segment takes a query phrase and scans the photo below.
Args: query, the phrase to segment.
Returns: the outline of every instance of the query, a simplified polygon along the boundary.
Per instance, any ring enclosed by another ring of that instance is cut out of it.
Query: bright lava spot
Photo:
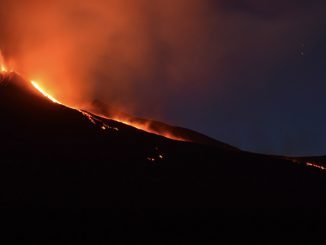
[[[317,168],[321,170],[326,171],[326,167],[323,166],[316,163],[308,162],[306,162],[306,165],[312,167]]]
[[[31,81],[32,85],[43,95],[49,99],[53,102],[59,104],[63,104],[61,103],[57,100],[42,89],[35,81]]]
[[[3,65],[1,65],[1,72],[7,72],[7,70],[5,66]]]
[[[155,158],[149,157],[148,156],[147,160],[153,162],[155,162]]]
[[[152,129],[150,121],[142,123],[136,122],[130,118],[121,118],[121,116],[114,116],[109,118],[104,115],[98,114],[94,114],[95,116],[104,118],[105,119],[113,120],[133,127],[137,129],[145,131],[149,133],[159,135],[166,138],[179,141],[189,141],[187,140],[176,136],[172,133],[167,130],[161,129],[163,130],[156,130]],[[79,108],[61,103],[51,95],[44,89],[35,81],[32,80],[30,81],[34,88],[38,90],[41,94],[53,102],[78,111],[82,113],[86,117],[94,124],[96,125],[101,122],[101,119],[97,119],[97,118]],[[0,49],[0,79],[7,77],[11,72],[15,72],[9,65],[9,70],[5,64],[5,61]],[[109,130],[119,131],[119,128],[115,127],[112,127],[108,125],[103,125],[102,130],[106,130],[111,129]],[[155,161],[156,159],[152,159],[149,161]],[[16,70],[15,74],[19,74]]]

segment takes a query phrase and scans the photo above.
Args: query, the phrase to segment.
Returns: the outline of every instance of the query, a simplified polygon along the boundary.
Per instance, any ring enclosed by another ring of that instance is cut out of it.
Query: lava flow
[[[167,138],[178,141],[182,141],[186,142],[187,140],[180,137],[178,137],[167,131],[158,131],[151,129],[150,124],[152,122],[139,123],[141,122],[131,122],[133,121],[126,117],[116,116],[118,117],[113,117],[112,119],[116,121],[133,127],[137,129],[145,131],[149,133],[159,135],[164,137]],[[101,115],[101,117],[106,117],[102,115]]]
[[[137,129],[145,131],[152,134],[160,135],[160,136],[174,140],[181,141],[187,141],[179,137],[174,136],[173,134],[167,131],[163,131],[161,132],[155,131],[150,128],[150,122],[140,123],[136,122],[132,122],[129,118],[122,118],[119,116],[115,117],[115,116],[109,118],[105,116],[101,115],[94,114],[94,115],[107,119],[114,120],[133,127]],[[51,95],[43,88],[42,88],[38,82],[32,80],[30,81],[32,85],[37,91],[50,100],[54,103],[62,105],[78,111],[85,115],[85,113],[82,109],[76,108],[72,106],[68,106],[62,103],[55,98]],[[3,58],[0,52],[0,74],[1,74],[5,76],[8,74],[8,70],[6,66]],[[90,119],[91,115],[87,113],[87,118]]]
[[[319,169],[323,171],[326,171],[326,167],[321,165],[317,163],[310,162],[306,162],[306,164],[307,166]]]
[[[50,95],[46,92],[45,91],[45,90],[40,87],[35,81],[31,81],[32,85],[42,94],[53,102],[59,104],[63,104],[57,100],[52,96]]]
[[[112,118],[108,118],[106,119],[109,119],[114,120],[133,127],[147,132],[153,134],[159,135],[173,140],[181,141],[185,141],[184,139],[177,137],[172,134],[168,132],[159,132],[155,131],[150,128],[149,123],[138,123],[132,122],[128,119],[123,119],[120,117],[114,117]],[[48,93],[43,89],[40,86],[37,82],[33,81],[31,81],[32,85],[44,96],[51,100],[52,102],[63,105],[63,104],[56,99]],[[81,112],[85,115],[84,111],[83,111],[79,109],[68,106],[69,107],[73,109],[75,109]],[[99,116],[102,117],[107,118],[102,115]],[[87,117],[89,118],[89,114]]]
[[[137,129],[145,131],[149,133],[158,135],[174,140],[181,141],[185,141],[184,139],[177,137],[172,134],[168,132],[160,132],[160,133],[151,129],[150,128],[149,123],[138,123],[132,122],[128,119],[123,119],[120,117],[106,118],[105,116],[101,115],[99,116],[104,118],[114,120],[133,127]],[[44,96],[51,100],[53,102],[59,104],[64,105],[48,93],[43,89],[40,86],[37,82],[33,81],[31,81],[32,85]],[[79,109],[68,106],[69,107],[73,109],[75,109],[81,112],[85,115],[85,112]],[[90,118],[91,117],[87,112],[87,118],[89,118],[93,123],[94,119]]]
[[[1,72],[4,72],[2,73],[7,72],[7,70],[5,66],[3,65],[1,65]]]
[[[8,70],[4,63],[4,59],[0,50],[0,72],[2,73],[6,73]]]

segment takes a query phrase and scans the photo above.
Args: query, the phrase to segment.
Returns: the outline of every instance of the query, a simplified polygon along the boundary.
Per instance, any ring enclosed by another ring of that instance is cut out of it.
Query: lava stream
[[[49,99],[53,102],[59,104],[63,105],[62,104],[62,103],[57,100],[52,96],[50,95],[38,85],[39,84],[34,81],[31,81],[32,85],[43,95]]]
[[[163,137],[178,141],[186,141],[186,140],[178,137],[167,131],[159,132],[152,130],[149,125],[150,123],[151,122],[145,123],[132,122],[129,118],[122,118],[118,116],[116,117],[109,118],[105,116],[94,114],[97,116],[107,119],[114,120],[133,127],[147,132],[153,134],[159,135]],[[94,120],[91,115],[87,113],[87,114],[83,111],[81,109],[70,106],[68,106],[62,103],[52,96],[35,81],[31,80],[30,82],[35,89],[44,96],[54,103],[62,105],[78,111],[80,112],[89,119],[93,122]],[[8,70],[5,64],[4,59],[0,50],[0,74],[6,76],[9,74]],[[11,68],[9,72],[14,72]]]
[[[99,115],[99,117],[102,117],[107,119],[114,120],[141,130],[167,138],[178,141],[185,141],[184,139],[177,137],[172,134],[168,132],[165,132],[159,133],[150,129],[150,128],[145,122],[144,124],[140,123],[131,122],[131,121],[127,119],[115,118],[108,118],[102,115]],[[91,117],[91,115],[90,114],[86,113],[80,109],[65,105],[56,99],[44,90],[37,82],[33,81],[30,81],[34,88],[35,88],[44,96],[53,102],[58,104],[63,105],[72,109],[78,110],[80,112],[94,123],[94,119],[89,117]]]

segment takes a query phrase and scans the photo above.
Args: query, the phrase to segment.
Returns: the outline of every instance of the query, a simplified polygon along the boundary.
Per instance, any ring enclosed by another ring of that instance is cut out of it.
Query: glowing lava
[[[59,104],[63,104],[57,100],[52,96],[50,95],[38,85],[39,84],[34,81],[31,81],[32,85],[43,95],[49,99],[53,102]]]
[[[108,117],[106,115],[100,114],[95,114],[98,116],[109,120],[113,120],[124,124],[135,128],[146,132],[164,137],[170,139],[177,141],[181,141],[185,142],[190,141],[176,136],[175,135],[168,131],[163,129],[159,131],[153,130],[150,125],[151,123],[150,121],[142,123],[138,122],[135,122],[131,119],[127,117],[116,116]]]
[[[128,119],[114,118],[112,119],[114,120],[122,123],[133,127],[137,129],[142,130],[146,132],[164,137],[170,139],[178,141],[182,141],[186,142],[187,140],[176,136],[169,132],[165,130],[162,130],[161,132],[151,129],[150,124],[150,122],[146,123],[142,123],[132,122]]]
[[[162,136],[173,140],[181,141],[185,141],[187,140],[177,137],[171,133],[166,130],[156,131],[150,128],[150,122],[141,123],[135,122],[128,118],[123,118],[119,116],[113,117],[109,118],[103,115],[101,115],[93,114],[95,115],[106,119],[113,120],[117,121],[122,123],[147,132],[150,133]],[[44,96],[50,100],[54,103],[59,104],[78,111],[80,112],[90,120],[93,124],[97,124],[97,119],[90,114],[78,108],[72,106],[68,106],[60,102],[51,95],[43,88],[40,86],[38,82],[32,80],[30,81],[34,88]],[[5,75],[6,77],[9,72],[6,65],[5,64],[5,60],[0,50],[0,71],[1,75]],[[111,127],[105,124],[101,123],[100,122],[101,128],[102,130],[111,129],[116,130],[114,131],[119,131],[119,129],[114,127]],[[10,72],[14,72],[14,70],[10,68]]]
[[[5,65],[1,64],[1,72],[7,72],[7,67],[6,69]]]
[[[321,170],[326,171],[326,167],[323,166],[317,163],[307,162],[306,161],[306,165],[310,167],[313,167]]]
[[[114,120],[133,127],[140,130],[146,131],[146,132],[162,136],[173,140],[182,141],[187,141],[183,139],[178,137],[177,137],[171,133],[165,130],[157,131],[153,130],[150,126],[150,122],[141,123],[135,122],[128,118],[121,118],[120,116],[116,116],[112,117],[109,118],[103,115],[99,115],[95,114],[94,115],[105,118],[105,119]],[[97,124],[95,117],[94,117],[90,114],[80,109],[73,106],[68,106],[60,102],[51,95],[43,88],[40,86],[38,82],[31,80],[30,82],[37,91],[50,100],[54,103],[59,104],[78,111],[80,112],[90,120],[93,124]],[[3,56],[0,49],[0,73],[5,77],[9,74],[9,70],[8,70]],[[102,130],[111,129],[117,131],[120,129],[113,127],[111,127],[102,123],[100,123],[101,127]],[[14,72],[14,70],[10,68],[10,72]]]
[[[7,72],[7,69],[5,65],[4,58],[0,49],[0,72],[3,73]]]
[[[111,118],[114,120],[133,127],[150,133],[158,135],[174,140],[181,141],[185,141],[184,139],[176,137],[170,133],[168,132],[161,132],[159,133],[150,129],[149,125],[145,123],[144,124],[140,123],[130,122],[131,121],[127,119],[115,118]],[[44,96],[51,100],[52,102],[63,105],[62,103],[57,100],[43,89],[40,86],[37,82],[33,81],[31,81],[32,85]],[[87,113],[86,112],[76,108],[68,106],[69,108],[77,110],[83,114],[85,116],[94,124],[96,124],[96,123],[91,115]],[[99,116],[108,119],[112,119],[110,118],[106,118],[105,116],[101,115]],[[103,127],[102,125],[102,128],[104,131]]]
[[[131,122],[131,121],[127,119],[115,118],[108,118],[102,115],[99,115],[99,116],[107,119],[111,119],[122,123],[133,127],[150,133],[158,135],[174,140],[181,141],[185,141],[184,139],[180,138],[177,137],[168,132],[161,132],[159,133],[151,129],[149,125],[145,123],[139,123]],[[63,105],[62,103],[57,100],[43,89],[40,86],[37,82],[33,81],[31,81],[32,85],[44,96],[51,100],[52,102]],[[69,108],[77,110],[83,114],[85,116],[94,124],[96,124],[96,123],[91,115],[79,109],[72,107],[68,106]],[[103,131],[105,128],[102,127]]]

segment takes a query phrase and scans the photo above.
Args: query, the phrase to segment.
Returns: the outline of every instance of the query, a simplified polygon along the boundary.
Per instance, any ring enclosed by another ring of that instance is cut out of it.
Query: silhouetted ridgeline
[[[200,235],[215,229],[217,214],[223,217],[243,214],[253,217],[259,216],[263,220],[283,208],[293,209],[298,208],[309,210],[326,208],[326,180],[325,171],[305,165],[306,159],[295,160],[287,158],[250,154],[220,144],[208,144],[173,141],[160,136],[147,133],[115,121],[105,119],[52,102],[37,92],[23,79],[14,74],[8,77],[3,77],[0,86],[1,143],[0,186],[0,206],[5,207],[103,207],[116,208],[111,213],[105,215],[107,222],[116,224],[115,229],[120,232],[126,227],[128,234],[140,235],[147,232],[136,232],[138,228],[151,229],[149,233],[162,230],[167,227],[174,227],[191,240],[192,233],[186,233],[192,229],[197,229]],[[260,228],[259,221],[245,220],[243,229]],[[85,214],[88,220],[96,223],[102,221],[101,216]],[[102,229],[88,226],[83,229],[95,236]],[[72,217],[73,230],[78,232],[82,229]],[[48,222],[47,218],[39,218],[40,222]],[[54,217],[54,224],[61,224]],[[79,210],[75,215],[83,217]],[[232,224],[232,219],[220,219],[227,220]],[[148,210],[143,208],[161,208]],[[215,211],[206,209],[215,207]],[[156,224],[155,228],[148,224]],[[161,241],[170,236],[166,235]]]

